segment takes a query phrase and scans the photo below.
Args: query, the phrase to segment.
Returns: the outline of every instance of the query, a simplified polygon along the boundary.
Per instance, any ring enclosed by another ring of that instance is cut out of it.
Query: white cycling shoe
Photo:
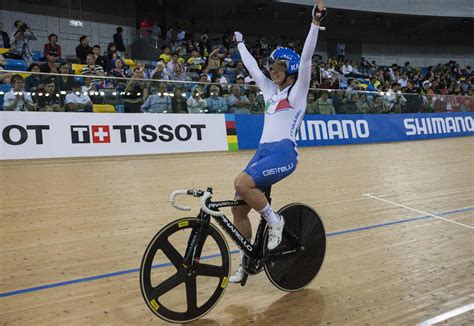
[[[232,283],[240,283],[242,280],[244,276],[245,271],[241,265],[239,265],[239,266],[235,274],[235,275],[229,277],[229,282]]]
[[[269,236],[267,246],[268,249],[271,250],[275,249],[281,242],[282,238],[282,233],[284,228],[285,222],[283,216],[276,214],[280,219],[280,221],[275,224],[271,225],[268,225],[269,232]]]

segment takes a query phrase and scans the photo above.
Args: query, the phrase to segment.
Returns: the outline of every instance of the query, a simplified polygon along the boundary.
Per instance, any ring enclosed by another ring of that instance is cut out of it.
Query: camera
[[[28,29],[29,29],[29,27],[26,23],[22,23],[22,24],[19,29],[19,31],[24,32]]]

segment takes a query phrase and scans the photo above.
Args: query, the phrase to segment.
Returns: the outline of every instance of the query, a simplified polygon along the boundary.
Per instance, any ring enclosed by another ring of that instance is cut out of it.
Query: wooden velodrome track
[[[323,217],[328,237],[326,259],[316,280],[305,291],[285,293],[272,286],[263,273],[250,278],[246,287],[230,284],[222,299],[210,313],[194,324],[201,325],[270,325],[328,325],[414,325],[441,315],[437,320],[453,325],[474,323],[474,278],[474,138],[451,139],[383,144],[342,146],[300,149],[300,162],[295,174],[273,187],[273,206],[277,208],[289,202],[302,202],[316,207]],[[124,157],[8,161],[0,162],[1,198],[0,325],[156,325],[165,323],[149,312],[141,296],[137,272],[144,250],[154,234],[166,224],[179,217],[195,215],[198,206],[197,199],[183,200],[196,208],[191,215],[172,209],[168,201],[169,194],[175,189],[214,186],[215,200],[233,198],[232,182],[234,177],[246,164],[254,152],[246,151],[237,153],[211,153]],[[239,256],[232,254],[233,272]],[[253,214],[253,225],[257,224],[258,216]]]

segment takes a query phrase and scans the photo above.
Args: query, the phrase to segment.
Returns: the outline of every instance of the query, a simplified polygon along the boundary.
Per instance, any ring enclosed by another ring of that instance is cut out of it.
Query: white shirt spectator
[[[92,102],[89,96],[84,94],[83,92],[79,92],[79,95],[76,95],[78,94],[74,92],[66,95],[65,99],[65,103],[66,105],[71,103],[76,104],[85,104],[92,103]]]
[[[192,95],[187,101],[188,111],[190,113],[204,113],[206,110],[208,105],[206,100],[200,97],[196,98],[195,99]]]
[[[348,65],[344,65],[342,68],[342,71],[343,75],[347,75],[353,72],[353,68],[349,63]]]
[[[400,84],[402,88],[407,87],[408,79],[409,78],[403,79],[405,78],[400,78],[399,80],[398,78],[398,83]]]
[[[5,110],[7,110],[7,107],[11,106],[14,102],[16,99],[18,94],[20,93],[22,94],[16,106],[13,110],[14,111],[28,111],[26,104],[27,101],[30,105],[34,105],[30,94],[26,93],[25,91],[21,92],[17,92],[13,90],[9,90],[11,91],[5,93],[4,96],[4,103],[3,105]]]

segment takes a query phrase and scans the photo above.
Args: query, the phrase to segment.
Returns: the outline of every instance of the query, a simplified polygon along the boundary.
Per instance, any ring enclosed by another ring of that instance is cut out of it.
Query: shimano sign
[[[299,146],[313,146],[386,142],[468,136],[474,136],[474,113],[468,112],[464,113],[412,114],[358,115],[306,115],[298,131],[296,139]],[[264,122],[264,115],[235,115],[239,149],[252,149],[258,146]]]

